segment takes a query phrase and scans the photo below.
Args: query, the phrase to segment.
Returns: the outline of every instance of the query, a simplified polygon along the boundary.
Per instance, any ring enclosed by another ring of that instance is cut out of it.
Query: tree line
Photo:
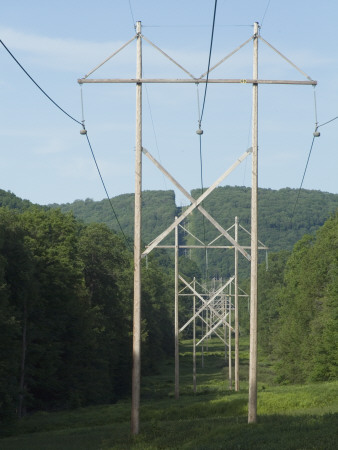
[[[132,340],[133,256],[124,240],[104,224],[83,224],[76,220],[72,214],[53,209],[47,210],[35,207],[24,208],[23,212],[2,207],[0,211],[0,419],[23,415],[30,411],[65,409],[94,404],[110,403],[128,394],[130,389],[132,350]],[[143,373],[152,371],[163,356],[171,353],[172,343],[172,283],[156,261],[150,258],[142,276],[142,365]]]
[[[287,188],[276,190],[259,188],[259,239],[273,252],[292,249],[295,243],[305,234],[313,234],[338,207],[338,195],[314,190],[302,190],[298,199],[298,190]],[[203,207],[226,229],[232,226],[237,216],[241,225],[248,230],[250,229],[251,213],[251,189],[244,186],[223,186],[215,189],[203,203]],[[185,208],[175,204],[175,195],[173,191],[144,191],[142,202],[142,239],[148,244],[174,221],[175,215],[179,216]],[[72,211],[75,216],[86,223],[96,222],[105,223],[115,231],[119,231],[118,224],[112,218],[108,200],[96,201],[87,199],[61,205],[49,205],[60,209],[64,212]],[[230,277],[234,271],[234,257],[228,254],[224,255],[224,250],[210,250],[207,255],[208,263],[206,268],[205,250],[194,249],[189,252],[189,257],[197,263],[201,272],[211,277]],[[187,231],[179,230],[179,240],[182,245],[195,245],[199,242],[191,236],[190,232],[199,239],[208,243],[214,240],[219,233],[200,212],[196,211],[185,219],[183,225]],[[134,194],[124,194],[111,199],[126,235],[133,236]],[[240,276],[245,279],[249,274],[249,266],[246,260],[240,256],[239,267]],[[239,231],[239,242],[243,245],[250,245],[250,240],[245,232]],[[202,193],[200,189],[195,189],[191,191],[192,198],[198,198]],[[217,240],[216,244],[227,246],[228,242],[224,239]],[[258,252],[262,262],[265,257],[264,252]],[[167,238],[166,243],[173,243],[173,236]],[[229,232],[234,236],[233,230]]]
[[[296,244],[291,252],[284,251],[270,255],[268,272],[263,264],[259,268],[258,289],[259,321],[259,341],[262,348],[270,356],[276,367],[277,381],[281,383],[300,383],[312,381],[335,380],[338,376],[338,213],[336,213],[313,235],[305,235]]]

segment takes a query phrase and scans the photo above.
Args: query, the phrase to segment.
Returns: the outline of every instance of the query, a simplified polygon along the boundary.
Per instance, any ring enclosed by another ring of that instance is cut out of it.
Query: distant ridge
[[[155,191],[143,191],[142,196],[142,239],[147,243],[151,241],[157,234],[163,231],[163,227],[169,226],[174,218],[177,211],[174,191],[170,190],[166,191],[157,190]],[[107,199],[96,201],[88,198],[85,200],[76,200],[72,203],[62,204],[52,204],[47,206],[54,208],[60,208],[62,212],[67,212],[72,211],[76,218],[86,223],[98,222],[107,224],[112,229],[119,233],[119,227],[113,214]],[[112,198],[112,203],[117,215],[122,228],[127,236],[133,237],[134,225],[134,194],[123,194]]]
[[[10,191],[7,191],[0,189],[0,207],[7,207],[10,209],[15,209],[19,211],[24,211],[34,206],[46,209],[46,207],[38,205],[33,203],[28,200],[19,198],[15,194]]]
[[[338,195],[316,190],[302,190],[293,218],[291,216],[298,193],[297,189],[285,188],[277,190],[259,188],[259,240],[269,247],[269,251],[291,250],[296,242],[305,234],[313,234],[338,208]],[[226,229],[233,225],[236,215],[243,227],[250,231],[250,214],[251,188],[225,186],[217,188],[203,203],[204,208]],[[180,215],[184,207],[178,207],[175,202],[175,193],[171,190],[143,191],[142,204],[142,239],[146,245],[171,224],[176,215]],[[40,208],[58,208],[63,212],[72,212],[77,219],[85,223],[105,223],[112,229],[119,233],[119,227],[112,213],[108,200],[95,201],[88,198],[64,204],[51,204]],[[190,233],[180,231],[180,244],[196,244],[190,234],[191,233],[201,240],[207,243],[216,238],[219,234],[207,221],[203,221],[202,215],[196,211],[184,221],[184,226]],[[134,194],[123,194],[111,199],[125,234],[132,238],[134,225]],[[229,276],[233,271],[233,257],[221,250],[215,250],[208,253],[208,271],[211,276]],[[0,190],[0,206],[23,211],[36,205],[27,200],[23,200],[8,191]],[[206,270],[204,250],[181,251],[180,252],[199,263],[201,270]],[[250,241],[246,233],[241,232],[238,240],[244,245],[249,245]],[[247,272],[248,265],[246,261],[241,261],[241,273]],[[201,194],[200,189],[195,189],[190,193],[195,199]],[[173,235],[166,240],[173,243]],[[261,251],[261,260],[265,256]]]
[[[315,190],[302,190],[298,202],[293,218],[291,216],[298,193],[297,189],[285,188],[277,190],[259,188],[259,239],[269,247],[269,251],[291,250],[294,244],[305,234],[312,234],[325,223],[328,217],[338,209],[338,194],[334,194]],[[216,189],[203,203],[206,210],[227,230],[234,222],[236,215],[239,219],[240,224],[250,231],[250,215],[251,189],[247,187],[240,187],[224,186]],[[159,234],[170,225],[176,215],[180,215],[183,208],[176,205],[174,191],[143,191],[142,228],[142,238],[145,244],[149,243]],[[64,212],[72,211],[76,217],[86,223],[95,222],[103,222],[118,232],[118,227],[109,207],[108,200],[95,201],[87,199],[60,205],[48,205],[53,208],[58,207]],[[125,233],[131,237],[133,236],[134,207],[134,194],[124,194],[111,199]],[[195,212],[184,221],[184,227],[203,241],[205,231],[205,242],[210,242],[220,234],[207,221],[203,221],[202,214]],[[233,271],[233,257],[228,257],[223,250],[208,251],[208,271],[211,276],[230,276]],[[181,254],[185,254],[200,264],[201,270],[205,270],[204,263],[205,259],[204,250],[196,250],[186,251],[182,250]],[[191,236],[181,230],[180,235],[180,244],[196,244]],[[246,233],[240,233],[240,242],[244,245],[251,244]],[[243,275],[248,273],[248,263],[242,260],[240,270]],[[195,199],[201,194],[200,189],[195,189],[191,193]],[[261,261],[265,256],[265,252],[260,252]],[[167,241],[173,242],[173,235]]]

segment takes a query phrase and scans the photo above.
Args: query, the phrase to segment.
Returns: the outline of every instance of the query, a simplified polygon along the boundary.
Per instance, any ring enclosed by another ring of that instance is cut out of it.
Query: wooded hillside
[[[142,238],[145,242],[149,242],[166,227],[169,225],[174,218],[176,213],[175,196],[173,191],[144,191],[142,194]],[[72,212],[76,218],[86,223],[104,223],[110,228],[119,233],[120,229],[107,198],[100,201],[94,201],[90,199],[83,200],[75,200],[73,203],[48,205],[53,208],[60,208],[62,212]],[[111,199],[115,211],[124,233],[128,237],[133,238],[134,228],[134,194],[124,194]]]
[[[279,190],[264,189],[259,188],[259,239],[273,252],[281,250],[291,250],[296,242],[305,234],[313,234],[326,221],[328,217],[338,209],[338,195],[319,191],[302,190],[296,206],[298,190],[287,188]],[[243,227],[250,231],[250,219],[251,189],[246,187],[236,187],[227,186],[217,188],[203,203],[204,208],[226,229],[233,225],[237,215]],[[175,205],[175,196],[173,191],[144,191],[143,196],[142,238],[145,244],[149,243],[159,234],[170,225],[176,215],[180,215],[182,209]],[[87,223],[96,222],[104,223],[119,233],[119,228],[107,199],[98,202],[88,199],[61,205],[49,205],[53,207],[59,207],[63,212],[72,211],[77,218]],[[221,250],[209,250],[208,255],[208,276],[227,277],[233,275],[233,252]],[[133,194],[125,194],[112,199],[113,205],[125,234],[133,238],[134,205]],[[195,212],[184,221],[184,227],[203,242],[210,242],[220,234],[199,212]],[[193,250],[189,253],[185,252],[199,267],[202,273],[206,272],[204,250]],[[198,244],[195,240],[186,232],[180,231],[180,244]],[[248,275],[248,265],[244,258],[240,258],[239,272],[243,278]],[[241,230],[239,234],[239,242],[243,245],[251,245],[247,234]],[[201,191],[197,189],[192,191],[192,196],[197,199]],[[222,238],[217,243],[227,245],[227,241]],[[260,252],[261,261],[265,259],[265,252]],[[173,243],[173,235],[170,242]]]

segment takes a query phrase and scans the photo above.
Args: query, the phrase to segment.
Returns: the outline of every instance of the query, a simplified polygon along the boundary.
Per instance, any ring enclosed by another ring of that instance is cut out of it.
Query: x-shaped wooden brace
[[[171,225],[147,246],[146,250],[142,254],[142,258],[148,254],[177,226],[196,208],[209,220],[220,233],[228,239],[234,247],[244,255],[246,259],[250,261],[251,259],[250,255],[246,252],[244,248],[237,243],[234,239],[201,205],[202,201],[238,166],[248,155],[252,153],[252,149],[250,148],[226,171],[196,200],[181,186],[159,162],[144,148],[142,148],[142,152],[147,156],[162,173],[167,176],[170,180],[189,200],[191,204]]]

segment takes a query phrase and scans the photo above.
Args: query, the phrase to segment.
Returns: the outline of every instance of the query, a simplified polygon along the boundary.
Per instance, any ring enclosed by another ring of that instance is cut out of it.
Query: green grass
[[[247,425],[248,385],[247,381],[248,361],[248,342],[242,339],[240,350],[240,391],[229,390],[228,368],[225,364],[223,346],[216,340],[210,340],[204,359],[204,368],[201,367],[201,352],[197,356],[197,392],[194,396],[192,385],[192,355],[190,342],[183,342],[180,348],[180,400],[174,400],[174,367],[172,361],[163,361],[159,374],[142,378],[140,421],[141,433],[133,438],[130,433],[130,400],[111,405],[83,408],[72,411],[52,413],[39,413],[26,417],[19,422],[15,436],[0,439],[1,450],[110,449],[299,449],[335,449],[337,440],[338,404],[337,396],[338,382],[320,383],[308,385],[282,386],[273,385],[274,375],[270,362],[261,356],[259,363],[258,378],[258,424]]]

